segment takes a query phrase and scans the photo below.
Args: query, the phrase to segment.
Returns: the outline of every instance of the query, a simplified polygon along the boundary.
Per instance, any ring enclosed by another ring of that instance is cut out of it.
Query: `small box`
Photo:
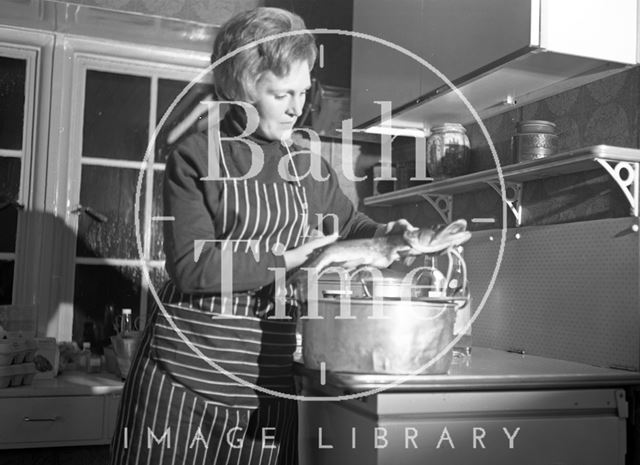
[[[35,377],[37,379],[41,379],[52,378],[57,376],[59,368],[59,351],[56,339],[52,337],[39,337],[35,339],[37,345],[37,349],[33,361],[37,370]]]

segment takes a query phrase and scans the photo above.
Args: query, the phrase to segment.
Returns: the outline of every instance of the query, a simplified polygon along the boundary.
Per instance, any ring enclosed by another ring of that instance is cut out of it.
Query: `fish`
[[[309,279],[313,279],[310,271],[316,273],[316,279],[325,269],[339,267],[349,272],[364,267],[386,268],[398,259],[412,260],[421,255],[436,255],[463,244],[471,238],[471,234],[467,229],[467,222],[463,219],[459,219],[445,226],[439,226],[432,228],[418,228],[398,233],[366,239],[354,239],[335,242],[323,247],[316,249],[309,259],[288,277],[287,282],[294,291],[289,301],[298,307],[303,308],[308,299],[308,289]]]
[[[345,269],[349,270],[364,266],[371,266],[379,268],[385,268],[395,261],[404,258],[422,255],[437,255],[449,249],[463,244],[471,238],[471,234],[467,229],[467,222],[463,219],[458,219],[447,225],[433,228],[418,228],[400,233],[365,239],[354,239],[335,242],[313,252],[315,252],[300,269],[314,269],[318,274],[330,266],[339,266]]]

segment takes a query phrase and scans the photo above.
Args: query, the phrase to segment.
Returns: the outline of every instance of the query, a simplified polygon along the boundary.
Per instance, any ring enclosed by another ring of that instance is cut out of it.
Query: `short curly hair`
[[[292,64],[301,60],[306,60],[311,70],[316,59],[317,49],[314,36],[308,32],[301,34],[289,35],[261,43],[253,47],[249,47],[217,65],[213,71],[215,87],[218,98],[236,101],[254,102],[256,84],[265,71],[270,71],[281,78],[288,73]],[[286,10],[270,7],[259,7],[235,15],[223,24],[215,39],[211,59],[212,63],[237,49],[254,41],[278,34],[306,29],[305,23],[300,16]]]

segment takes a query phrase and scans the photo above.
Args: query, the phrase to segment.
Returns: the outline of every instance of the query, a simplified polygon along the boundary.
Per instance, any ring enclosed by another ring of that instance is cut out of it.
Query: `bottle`
[[[120,336],[123,338],[128,338],[132,336],[133,326],[132,315],[132,311],[128,308],[123,308],[122,313],[120,324]]]
[[[77,359],[77,367],[78,369],[86,371],[87,369],[89,359],[91,356],[91,342],[82,342],[82,349]]]

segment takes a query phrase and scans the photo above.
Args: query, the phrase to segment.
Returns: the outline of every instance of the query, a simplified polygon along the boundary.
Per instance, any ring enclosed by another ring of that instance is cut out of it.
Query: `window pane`
[[[139,170],[133,169],[118,168],[84,165],[82,169],[80,204],[108,217],[106,222],[100,222],[86,213],[80,214],[78,228],[77,255],[85,257],[132,258],[139,258],[136,242],[134,217],[135,195]],[[143,182],[140,207],[142,213],[144,210],[144,192],[145,188]]]
[[[0,252],[14,252],[15,248],[17,221],[17,210],[15,206],[10,203],[19,199],[19,194],[21,163],[21,159],[17,158],[0,157]]]
[[[86,77],[82,156],[132,160],[142,160],[148,143],[148,135],[150,100],[150,78],[89,70]]]
[[[164,259],[163,242],[163,233],[164,221],[151,221],[151,259],[158,260]],[[163,201],[162,197],[163,185],[164,171],[159,170],[155,170],[153,183],[154,183],[152,206],[153,216],[163,216]]]
[[[135,317],[139,316],[141,274],[140,269],[131,267],[119,267],[104,265],[81,265],[76,265],[74,305],[73,340],[81,343],[86,322],[92,323],[95,335],[97,341],[104,340],[105,336],[112,332],[104,326],[110,323],[105,318],[105,311],[108,305],[113,305],[117,314],[121,313],[122,308],[131,308]]]
[[[4,57],[0,57],[0,149],[22,150],[22,146],[24,119],[25,89],[26,71],[26,60]]]
[[[2,260],[0,263],[0,305],[7,305],[12,304],[12,295],[13,279],[14,261],[6,261]]]
[[[188,114],[195,105],[206,94],[209,87],[203,84],[195,84],[181,99],[173,108],[171,114],[166,120],[157,137],[155,161],[165,163],[169,152],[163,142],[168,134],[186,114]],[[174,102],[176,98],[190,82],[186,81],[174,80],[166,79],[159,79],[158,84],[157,115],[156,124],[158,124],[168,109]]]

